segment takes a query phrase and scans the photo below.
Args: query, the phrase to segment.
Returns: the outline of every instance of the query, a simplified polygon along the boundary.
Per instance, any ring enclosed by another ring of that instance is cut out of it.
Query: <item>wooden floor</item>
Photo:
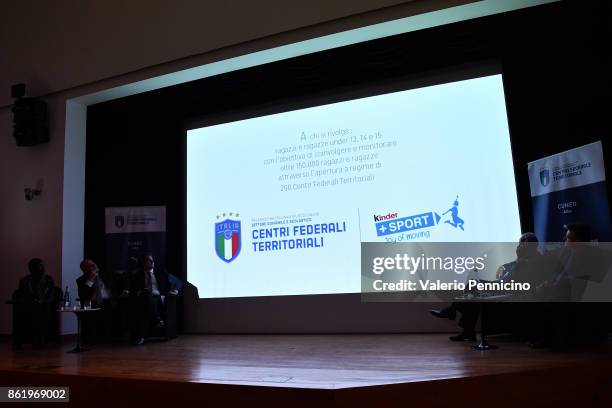
[[[105,406],[118,400],[126,401],[132,398],[170,398],[174,392],[179,398],[204,403],[234,402],[262,406],[352,406],[360,405],[392,406],[420,400],[426,406],[474,406],[473,402],[494,403],[498,406],[558,406],[607,406],[612,385],[612,353],[608,348],[558,353],[532,349],[521,343],[502,339],[494,339],[501,349],[484,352],[472,351],[469,343],[452,343],[443,335],[185,335],[168,342],[148,343],[142,346],[116,345],[95,346],[82,355],[65,353],[73,346],[69,342],[60,348],[37,350],[24,349],[13,352],[7,340],[0,345],[0,386],[24,384],[37,385],[65,384],[71,386],[71,402],[90,399],[89,406],[98,406],[91,399]]]

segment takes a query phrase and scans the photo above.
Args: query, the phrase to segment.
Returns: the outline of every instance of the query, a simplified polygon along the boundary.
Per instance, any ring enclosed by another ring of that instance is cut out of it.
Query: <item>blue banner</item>
[[[166,260],[166,240],[165,207],[161,206],[150,206],[146,207],[110,207],[105,209],[106,255],[106,270],[121,273],[127,271],[129,258],[148,253],[152,254],[158,267],[165,268]]]
[[[600,241],[612,241],[609,204],[605,176],[605,169],[601,141],[593,143],[535,161],[528,164],[529,177],[531,190],[534,220],[534,230],[540,241],[554,242],[563,240],[565,232],[563,226],[573,223],[585,223],[591,227],[592,239]]]

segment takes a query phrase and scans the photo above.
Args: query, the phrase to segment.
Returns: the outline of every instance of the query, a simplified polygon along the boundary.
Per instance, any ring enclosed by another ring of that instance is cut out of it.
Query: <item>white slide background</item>
[[[314,107],[190,130],[187,134],[187,277],[203,298],[349,293],[360,292],[360,243],[398,239],[418,241],[508,242],[518,240],[520,225],[510,141],[501,74],[484,77]],[[394,234],[377,237],[374,216],[395,213],[400,218],[434,211],[441,215],[453,206],[458,196],[458,214],[464,222],[464,230],[453,226],[448,212],[437,225],[409,231],[420,235]],[[231,262],[222,261],[216,254],[215,223],[225,219],[240,220],[241,250]],[[315,235],[262,239],[254,239],[253,231],[281,226],[312,225],[323,223],[341,223],[347,231]],[[262,251],[254,249],[254,242],[311,237],[324,240],[320,247]]]

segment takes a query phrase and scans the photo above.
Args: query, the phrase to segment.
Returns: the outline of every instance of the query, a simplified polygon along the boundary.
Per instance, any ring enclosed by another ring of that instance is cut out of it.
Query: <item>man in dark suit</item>
[[[38,258],[33,258],[28,263],[29,274],[20,280],[19,285],[19,295],[21,300],[27,303],[44,304],[57,300],[54,291],[55,285],[52,277],[46,274],[44,263],[42,259]]]
[[[132,294],[134,301],[134,324],[135,344],[139,345],[143,343],[146,332],[149,327],[163,328],[165,324],[163,317],[163,301],[166,296],[176,296],[178,293],[178,288],[170,282],[169,274],[164,270],[160,268],[155,268],[155,263],[152,254],[147,254],[140,257],[139,262],[140,268],[132,277],[130,294]]]
[[[33,345],[38,346],[47,340],[56,341],[58,334],[58,319],[56,309],[61,298],[61,290],[55,287],[53,278],[46,274],[43,260],[39,258],[33,258],[28,263],[29,274],[20,280],[18,289],[13,295],[13,301],[15,309],[15,318],[14,325],[15,329],[14,338],[15,345],[19,346],[26,337],[30,337]]]
[[[535,320],[537,339],[531,344],[535,347],[548,347],[555,350],[562,350],[569,346],[592,343],[606,343],[608,335],[606,321],[608,317],[606,308],[600,304],[592,302],[581,302],[586,286],[589,282],[602,282],[610,266],[610,261],[604,249],[592,244],[591,228],[588,224],[580,223],[575,223],[566,226],[565,245],[557,250],[555,254],[560,264],[557,274],[542,285],[540,292],[540,298],[543,302],[538,304],[539,308]]]
[[[538,239],[534,233],[529,232],[524,234],[520,237],[516,250],[517,259],[500,267],[497,272],[497,278],[505,281],[514,280],[518,282],[530,282],[535,289],[545,278],[542,272],[550,269],[544,265],[545,258],[537,251]],[[458,334],[449,338],[453,341],[474,341],[476,324],[481,310],[480,305],[474,302],[454,302],[448,307],[441,310],[430,310],[433,316],[454,320],[457,312],[461,313],[459,325],[463,330]],[[495,316],[494,323],[501,322],[513,332],[528,330],[529,323],[517,320],[517,316],[524,308],[516,303],[487,304],[487,316]]]

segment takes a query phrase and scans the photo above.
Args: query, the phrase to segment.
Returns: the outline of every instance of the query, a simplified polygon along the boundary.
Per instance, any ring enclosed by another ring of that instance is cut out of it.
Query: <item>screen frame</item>
[[[252,105],[209,115],[200,115],[183,120],[181,145],[182,199],[181,207],[182,217],[180,237],[182,237],[182,273],[188,283],[189,277],[187,267],[187,225],[188,219],[187,206],[187,133],[191,130],[233,122],[325,105],[396,92],[405,91],[494,75],[501,75],[509,138],[515,185],[515,192],[521,231],[525,232],[525,223],[520,203],[518,184],[517,160],[515,156],[515,147],[510,118],[507,80],[504,74],[503,65],[501,59],[487,59],[425,71],[417,72],[385,79],[330,89],[308,95],[277,99],[260,104]],[[277,299],[298,297],[361,296],[360,292],[344,292],[340,293],[302,294],[243,296],[208,298],[198,297],[199,301],[231,301],[235,299]]]

